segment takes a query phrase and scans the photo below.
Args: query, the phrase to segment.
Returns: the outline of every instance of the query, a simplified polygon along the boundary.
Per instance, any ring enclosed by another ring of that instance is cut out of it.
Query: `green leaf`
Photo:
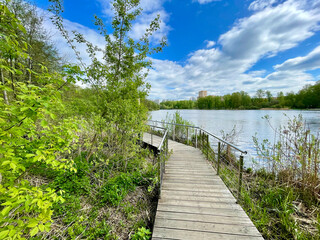
[[[42,233],[45,229],[45,228],[43,224],[40,224],[38,227]]]
[[[38,225],[38,221],[34,220],[30,221],[30,222],[27,226],[27,227],[32,228],[36,227]]]
[[[45,231],[48,232],[50,231],[51,223],[49,222],[47,223],[46,223],[44,227],[45,227]]]
[[[0,239],[3,239],[8,235],[9,231],[10,230],[3,230],[5,231],[1,231],[0,234]]]
[[[48,124],[48,122],[44,120],[41,121],[41,126],[44,127],[46,127]]]
[[[52,113],[50,113],[50,117],[53,119],[57,118],[56,117],[56,115]]]
[[[20,110],[23,112],[29,110],[29,107],[22,107]],[[21,96],[21,98],[22,98],[22,97]]]
[[[10,164],[11,161],[7,160],[6,162],[5,160],[2,164],[2,166],[4,166]]]
[[[33,228],[30,232],[30,236],[35,236],[38,232],[39,231],[38,227]]]
[[[12,208],[11,206],[8,206],[4,208],[1,212],[2,215],[5,216],[9,213]]]

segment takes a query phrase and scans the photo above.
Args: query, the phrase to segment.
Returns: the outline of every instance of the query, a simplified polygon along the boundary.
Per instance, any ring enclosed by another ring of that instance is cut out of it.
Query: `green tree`
[[[149,27],[139,41],[134,41],[129,34],[132,24],[141,13],[138,0],[117,0],[113,1],[114,16],[112,22],[112,34],[109,34],[103,21],[100,17],[95,16],[95,24],[105,40],[105,48],[101,49],[86,40],[82,34],[74,32],[75,38],[71,39],[68,32],[64,29],[61,14],[63,10],[59,0],[52,0],[53,4],[50,9],[54,14],[53,21],[74,50],[73,40],[85,44],[91,60],[91,64],[86,67],[77,51],[75,51],[85,76],[84,82],[90,84],[95,91],[95,109],[92,113],[95,123],[95,129],[91,141],[91,149],[87,156],[88,160],[94,151],[101,148],[103,142],[113,142],[109,147],[109,155],[112,156],[116,155],[121,156],[117,164],[120,169],[126,170],[128,164],[138,150],[136,143],[138,136],[144,129],[144,123],[147,118],[147,110],[145,106],[139,103],[146,97],[150,86],[144,81],[147,75],[145,70],[151,67],[151,62],[146,58],[154,53],[161,51],[165,44],[165,40],[161,41],[156,47],[150,47],[150,38],[154,32],[158,30],[160,26],[159,21],[160,16],[158,16],[150,23]],[[102,59],[98,58],[99,53],[103,55]],[[103,160],[100,164],[104,164]]]
[[[242,102],[241,93],[237,92],[233,92],[235,93],[232,93],[231,98],[231,108],[236,109],[238,109],[242,104]]]
[[[286,106],[285,105],[285,98],[283,92],[282,91],[277,94],[277,98],[279,102],[279,106],[282,107]]]
[[[271,102],[273,97],[271,92],[270,91],[266,91],[265,94],[267,98],[269,105]]]

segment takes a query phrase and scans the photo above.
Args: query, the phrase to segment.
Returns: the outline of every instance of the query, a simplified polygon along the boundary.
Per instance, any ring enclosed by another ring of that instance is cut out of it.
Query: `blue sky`
[[[286,92],[297,91],[307,84],[314,84],[320,77],[320,0],[232,0],[228,1],[200,0],[141,0],[141,7],[145,10],[133,25],[131,36],[137,40],[152,18],[160,13],[162,19],[161,28],[151,40],[155,45],[164,35],[168,40],[168,45],[163,52],[152,56],[153,67],[146,80],[151,84],[150,99],[187,99],[197,96],[198,91],[207,90],[208,94],[221,95],[243,90],[253,96],[258,89],[269,90],[275,95],[280,91]],[[109,24],[112,14],[109,0],[64,0],[65,10],[64,14],[66,29],[71,30],[76,30],[82,33],[91,41],[99,46],[104,46],[103,38],[95,31],[93,23],[93,15],[102,16]],[[74,61],[74,56],[61,36],[56,31],[49,20],[45,18],[44,26],[52,36],[52,40],[61,54],[69,60]],[[44,0],[35,0],[35,4],[42,10],[44,17],[49,15],[45,10],[48,6],[48,2]],[[79,46],[79,50],[84,54],[85,46]]]

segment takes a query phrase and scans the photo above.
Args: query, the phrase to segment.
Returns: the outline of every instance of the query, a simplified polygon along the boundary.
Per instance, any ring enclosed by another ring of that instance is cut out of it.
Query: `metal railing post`
[[[202,131],[201,136],[201,147],[203,151],[204,149],[204,134]]]
[[[159,181],[160,185],[159,192],[159,199],[161,198],[161,194],[162,182],[162,176],[161,178],[162,174],[161,161],[161,153],[158,158],[158,162],[159,174]]]
[[[185,127],[187,128],[187,133],[186,138],[187,136],[186,141],[187,139],[186,143],[188,144],[188,131],[189,133],[188,128],[189,127]]]
[[[209,136],[207,133],[206,138],[207,144],[206,142],[207,148],[207,158],[209,161],[209,145],[210,147],[209,142]]]
[[[238,200],[240,199],[241,195],[242,183],[243,167],[243,155],[240,155],[239,168],[239,179],[238,194]]]
[[[173,141],[175,141],[175,125],[173,125]]]
[[[197,147],[198,144],[197,139],[198,141],[197,136],[197,128],[195,131],[195,135],[196,139],[195,142],[196,140],[195,145],[196,149],[198,146]]]
[[[151,127],[151,145],[153,145],[153,127]]]
[[[217,167],[217,175],[219,175],[220,169],[220,153],[221,155],[220,150],[221,144],[219,140],[218,145],[218,152]]]

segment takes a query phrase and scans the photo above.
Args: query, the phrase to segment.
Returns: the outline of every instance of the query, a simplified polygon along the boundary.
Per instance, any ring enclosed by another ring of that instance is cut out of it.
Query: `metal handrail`
[[[226,144],[235,149],[244,154],[247,154],[247,151],[242,150],[236,146],[226,141],[215,135],[200,127],[188,125],[172,123],[168,123],[168,122],[152,120],[148,120],[148,121],[161,123],[166,124],[176,125],[181,126],[193,128],[198,129],[213,137],[222,142]]]
[[[201,128],[199,128],[200,130],[213,137],[226,144],[235,149],[244,154],[247,154],[247,151],[244,151],[240,149],[234,145],[222,139],[207,131]]]
[[[147,121],[162,123],[174,125],[176,125],[188,127],[200,129],[200,128],[195,126],[189,125],[180,124],[174,123],[170,123],[162,121],[153,120],[149,120]]]
[[[147,124],[145,125],[152,127],[161,129],[165,130],[165,132],[157,149],[160,151],[161,151],[161,149],[165,140],[165,139],[168,134],[168,129],[166,128],[153,125],[145,123]],[[152,133],[151,134],[152,136]]]
[[[188,128],[196,129],[195,130],[195,147],[198,148],[198,135],[197,130],[199,130],[200,134],[200,136],[201,146],[199,147],[201,150],[206,152],[206,156],[209,161],[210,159],[209,149],[211,149],[209,140],[209,136],[210,136],[218,140],[218,145],[217,162],[216,160],[217,166],[217,174],[220,175],[221,150],[221,143],[223,143],[227,145],[227,147],[233,148],[241,153],[239,159],[239,168],[238,191],[237,195],[239,200],[241,196],[242,182],[244,166],[244,158],[243,154],[247,154],[247,152],[228,142],[215,135],[200,127],[188,125],[174,123],[164,122],[166,121],[147,120],[154,123],[156,123],[167,124],[176,126],[180,126],[185,127],[187,131],[186,135],[187,143],[188,141]],[[172,137],[174,141],[175,139],[175,127],[173,127],[172,132],[173,130]],[[203,144],[204,139],[203,138],[206,134],[206,142],[204,145],[208,147],[207,148],[203,148]],[[150,126],[155,127],[165,129],[165,128],[152,125]],[[168,134],[168,129],[166,129],[166,134]]]
[[[146,125],[150,126],[152,131],[152,128],[158,128],[164,130],[165,130],[159,145],[157,148],[158,152],[160,153],[158,156],[159,177],[160,188],[159,189],[159,198],[161,198],[161,192],[163,179],[163,175],[165,172],[165,159],[168,155],[168,140],[169,134],[167,133],[170,131],[166,128],[153,125],[149,124],[146,123]],[[153,144],[153,140],[152,142],[153,136],[152,138],[153,134],[151,130],[151,145]],[[162,152],[163,152],[165,156],[163,156]]]
[[[161,141],[159,145],[158,150],[161,151],[161,149],[168,134],[168,129],[166,129],[166,130]]]

